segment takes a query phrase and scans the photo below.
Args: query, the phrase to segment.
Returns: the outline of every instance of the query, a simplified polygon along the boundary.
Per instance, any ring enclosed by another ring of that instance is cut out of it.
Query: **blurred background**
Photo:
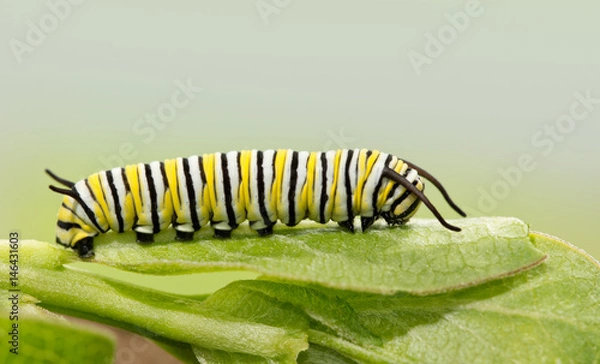
[[[599,4],[594,2],[443,1],[371,1],[367,2],[263,0],[237,2],[181,1],[157,4],[139,1],[125,3],[58,0],[21,2],[1,0],[0,11],[0,119],[3,134],[0,146],[0,232],[19,231],[23,239],[54,240],[55,217],[62,198],[46,188],[51,181],[42,171],[48,167],[61,176],[75,181],[99,170],[128,164],[227,150],[283,148],[317,150],[344,148],[372,148],[394,154],[428,169],[443,182],[455,200],[473,216],[516,216],[528,222],[532,229],[556,235],[600,258],[600,246],[592,233],[599,214],[600,97]],[[448,218],[456,216],[431,185],[428,194]],[[168,286],[185,291],[188,280]],[[432,217],[425,208],[417,216]]]

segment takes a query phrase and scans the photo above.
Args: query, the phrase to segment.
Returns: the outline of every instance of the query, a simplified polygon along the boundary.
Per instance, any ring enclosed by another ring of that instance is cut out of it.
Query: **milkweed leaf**
[[[263,274],[259,279],[233,282],[211,294],[187,297],[136,286],[75,268],[70,263],[77,259],[74,252],[44,242],[23,241],[20,248],[19,289],[37,299],[26,304],[108,323],[137,332],[167,346],[175,352],[181,347],[181,357],[200,362],[310,363],[324,361],[336,363],[471,362],[600,362],[600,266],[597,261],[560,239],[539,233],[530,233],[526,224],[514,218],[481,218],[455,221],[464,231],[458,234],[448,232],[431,221],[417,220],[405,228],[376,228],[370,233],[350,235],[336,228],[307,226],[296,229],[283,228],[270,238],[257,238],[244,231],[227,242],[201,236],[192,243],[159,242],[150,246],[139,246],[124,235],[108,235],[97,245],[97,262],[132,270],[158,274],[182,274],[190,272],[241,269]],[[8,243],[0,242],[0,269],[8,272]],[[0,289],[9,289],[9,280],[0,280]],[[55,355],[31,350],[33,356]],[[125,237],[124,241],[112,241],[116,236]]]
[[[146,247],[136,243],[134,234],[106,234],[97,238],[95,261],[122,269],[151,274],[175,274],[228,269],[245,269],[278,278],[317,284],[338,289],[390,294],[401,291],[422,295],[459,289],[502,277],[512,275],[540,264],[545,257],[529,240],[527,224],[515,218],[478,218],[453,221],[464,229],[459,233],[447,230],[434,220],[415,220],[405,227],[391,228],[378,224],[366,233],[350,234],[336,227],[325,227],[312,223],[303,224],[300,228],[283,227],[272,236],[260,237],[248,228],[239,230],[231,239],[221,240],[202,235],[192,242],[175,242],[162,240]]]

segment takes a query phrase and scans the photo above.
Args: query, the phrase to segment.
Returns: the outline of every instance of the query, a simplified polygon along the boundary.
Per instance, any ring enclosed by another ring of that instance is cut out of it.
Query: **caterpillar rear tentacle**
[[[332,220],[344,229],[354,233],[354,217],[360,217],[362,232],[366,231],[377,219],[382,218],[390,225],[405,224],[423,202],[443,226],[453,231],[461,231],[458,227],[448,224],[425,195],[423,177],[438,188],[450,206],[462,216],[467,216],[451,199],[439,181],[420,167],[391,155],[374,150],[350,149],[322,152],[300,152],[289,150],[247,151],[209,154],[129,166],[98,172],[78,182],[71,182],[45,170],[54,180],[67,188],[49,186],[52,191],[65,195],[58,214],[56,241],[64,246],[74,248],[82,258],[94,257],[93,238],[110,230],[121,232],[134,230],[139,243],[152,243],[156,233],[170,226],[176,230],[175,239],[179,241],[190,241],[201,227],[210,224],[216,237],[226,239],[241,222],[248,220],[251,228],[261,236],[273,234],[273,227],[277,221],[293,227],[305,218],[322,223]]]

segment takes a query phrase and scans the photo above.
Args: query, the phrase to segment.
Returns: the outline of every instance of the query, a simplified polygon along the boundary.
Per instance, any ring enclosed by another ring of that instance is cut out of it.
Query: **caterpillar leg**
[[[195,231],[199,231],[200,227],[196,225],[196,226],[191,223],[178,223],[174,221],[173,226],[176,232],[175,241],[189,241],[193,240],[194,235]]]
[[[211,221],[211,225],[214,231],[214,235],[216,238],[227,239],[225,238],[230,238],[232,229],[235,229],[236,226],[232,226],[226,221]]]
[[[389,212],[385,212],[381,214],[381,215],[389,226],[402,225],[403,221],[395,217]]]
[[[139,243],[145,244],[154,242],[153,234],[136,231],[136,241]]]
[[[273,232],[273,226],[276,224],[274,223],[261,229],[258,229],[256,230],[259,235],[260,236],[262,237],[271,235]]]
[[[376,219],[375,217],[361,217],[361,228],[364,233],[368,228],[372,226]]]
[[[352,233],[354,233],[355,232],[354,227],[354,223],[352,219],[349,220],[340,222],[338,222],[338,224],[339,226],[347,230]]]
[[[192,231],[184,231],[176,230],[176,233],[175,240],[180,241],[189,241],[193,240],[194,234],[194,232]]]
[[[79,257],[84,258],[90,258],[94,257],[95,254],[93,250],[93,237],[87,237],[77,242],[73,248],[77,250]]]
[[[262,221],[258,220],[260,221],[251,221],[249,222],[250,226],[250,228],[254,230],[262,237],[271,235],[273,232],[273,226],[277,223],[275,222],[266,222]]]

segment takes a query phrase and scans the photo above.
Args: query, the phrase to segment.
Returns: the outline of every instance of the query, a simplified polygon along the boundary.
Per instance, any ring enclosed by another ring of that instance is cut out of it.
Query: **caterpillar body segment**
[[[306,218],[323,224],[331,220],[354,233],[354,218],[360,215],[362,231],[368,229],[377,218],[384,218],[389,225],[404,224],[416,211],[422,201],[446,228],[456,231],[460,229],[447,223],[423,193],[425,177],[438,187],[450,205],[461,215],[466,216],[452,201],[440,183],[425,170],[391,155],[373,150],[360,149],[349,150],[345,149],[322,152],[283,150],[255,150],[208,154],[128,166],[99,172],[75,183],[61,178],[46,170],[51,177],[67,188],[49,187],[54,191],[65,195],[58,214],[56,241],[60,244],[77,250],[81,257],[93,257],[93,237],[111,230],[118,232],[135,230],[139,242],[152,242],[154,234],[172,225],[176,233],[176,239],[185,241],[193,239],[194,232],[206,225],[211,224],[217,237],[225,238],[244,221],[248,220],[250,227],[262,236],[271,234],[277,221],[293,227]]]

